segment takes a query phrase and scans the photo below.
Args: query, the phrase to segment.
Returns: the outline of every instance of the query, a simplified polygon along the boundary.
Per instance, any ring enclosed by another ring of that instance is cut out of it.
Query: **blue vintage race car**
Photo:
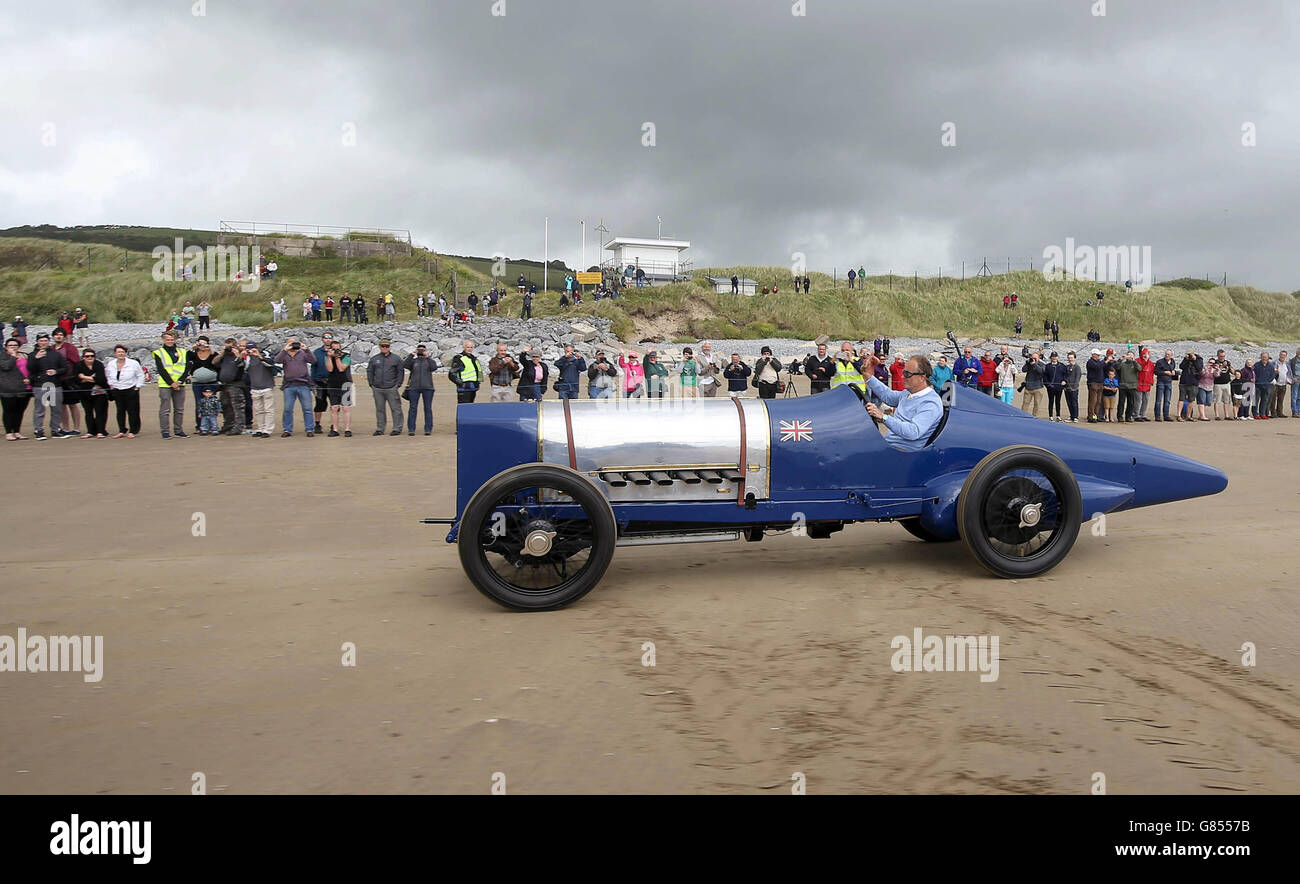
[[[864,393],[850,384],[819,395],[785,399],[583,400],[461,405],[457,410],[457,518],[423,520],[450,525],[465,572],[480,591],[510,609],[557,609],[582,597],[598,583],[618,546],[761,539],[766,532],[790,530],[823,539],[850,523],[898,521],[913,536],[929,542],[962,541],[977,561],[995,575],[1012,578],[1040,576],[1060,562],[1074,544],[1083,521],[1100,514],[1218,493],[1228,484],[1222,471],[1142,443],[1069,425],[1038,420],[985,394],[949,384],[941,393],[945,406],[942,419],[921,451],[902,451],[887,444],[864,408]]]

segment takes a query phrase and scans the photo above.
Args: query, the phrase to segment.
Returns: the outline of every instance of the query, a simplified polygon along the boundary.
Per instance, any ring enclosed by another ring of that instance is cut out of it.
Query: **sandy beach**
[[[1106,429],[1217,465],[1231,478],[1223,495],[1112,515],[1101,537],[1087,523],[1065,563],[1037,580],[1005,581],[989,577],[958,544],[926,545],[893,524],[853,526],[825,541],[786,536],[746,543],[619,549],[601,586],[569,610],[540,614],[508,613],[473,590],[442,527],[419,525],[419,518],[454,514],[454,394],[442,384],[433,437],[372,438],[373,408],[363,392],[351,439],[158,438],[154,390],[145,395],[146,434],[134,441],[53,440],[0,445],[0,460],[14,496],[1,546],[5,568],[0,634],[103,635],[103,680],[88,683],[80,673],[0,672],[0,793],[184,794],[201,771],[211,793],[487,793],[501,772],[511,793],[787,793],[797,772],[811,793],[1086,793],[1101,771],[1112,794],[1300,791],[1300,680],[1297,523],[1300,507],[1292,466],[1300,423],[1130,424]],[[1000,677],[986,684],[973,672],[897,673],[891,667],[891,639],[918,629],[937,634],[988,634],[1000,637]],[[1242,666],[1242,648],[1256,648],[1257,666]],[[355,645],[356,666],[343,666],[345,642]],[[655,666],[643,666],[647,641],[654,645]]]

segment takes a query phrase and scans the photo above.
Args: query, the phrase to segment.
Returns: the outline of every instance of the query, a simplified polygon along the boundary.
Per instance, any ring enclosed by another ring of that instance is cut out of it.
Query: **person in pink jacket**
[[[636,351],[626,352],[621,349],[618,363],[624,374],[624,393],[627,398],[641,398],[644,394],[644,369]]]

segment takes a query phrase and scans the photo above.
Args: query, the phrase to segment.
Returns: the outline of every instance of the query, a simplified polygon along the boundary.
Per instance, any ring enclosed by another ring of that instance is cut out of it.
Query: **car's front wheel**
[[[594,485],[571,469],[547,464],[526,464],[502,472],[483,485],[471,499],[462,514],[458,544],[460,558],[467,575],[480,592],[508,608],[523,610],[549,610],[569,605],[589,592],[600,580],[611,561],[618,531],[609,502]]]
[[[969,474],[957,501],[957,519],[962,541],[978,561],[993,574],[1006,578],[1035,577],[1055,567],[1069,552],[1077,538],[1082,520],[1082,502],[1078,485],[1071,471],[1059,457],[1044,449],[1031,446],[1011,446],[988,454]]]

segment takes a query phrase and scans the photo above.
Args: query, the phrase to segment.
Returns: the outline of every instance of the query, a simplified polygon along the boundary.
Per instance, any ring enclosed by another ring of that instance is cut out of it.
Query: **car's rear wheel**
[[[507,607],[520,610],[549,610],[569,605],[589,592],[600,580],[611,561],[617,538],[617,529],[609,502],[589,481],[570,469],[549,464],[528,464],[506,470],[484,484],[471,499],[462,515],[458,543],[461,562],[472,583],[485,595]]]
[[[1064,461],[1045,449],[1029,446],[1012,446],[990,453],[971,471],[957,500],[957,520],[962,540],[978,562],[995,575],[1006,578],[1034,577],[1047,572],[1062,560],[1076,541],[1082,520],[1082,500],[1076,480]]]
[[[899,523],[906,530],[915,537],[924,541],[934,543],[952,542],[958,538],[941,536],[934,533],[929,530],[922,525],[919,518],[899,519]]]

